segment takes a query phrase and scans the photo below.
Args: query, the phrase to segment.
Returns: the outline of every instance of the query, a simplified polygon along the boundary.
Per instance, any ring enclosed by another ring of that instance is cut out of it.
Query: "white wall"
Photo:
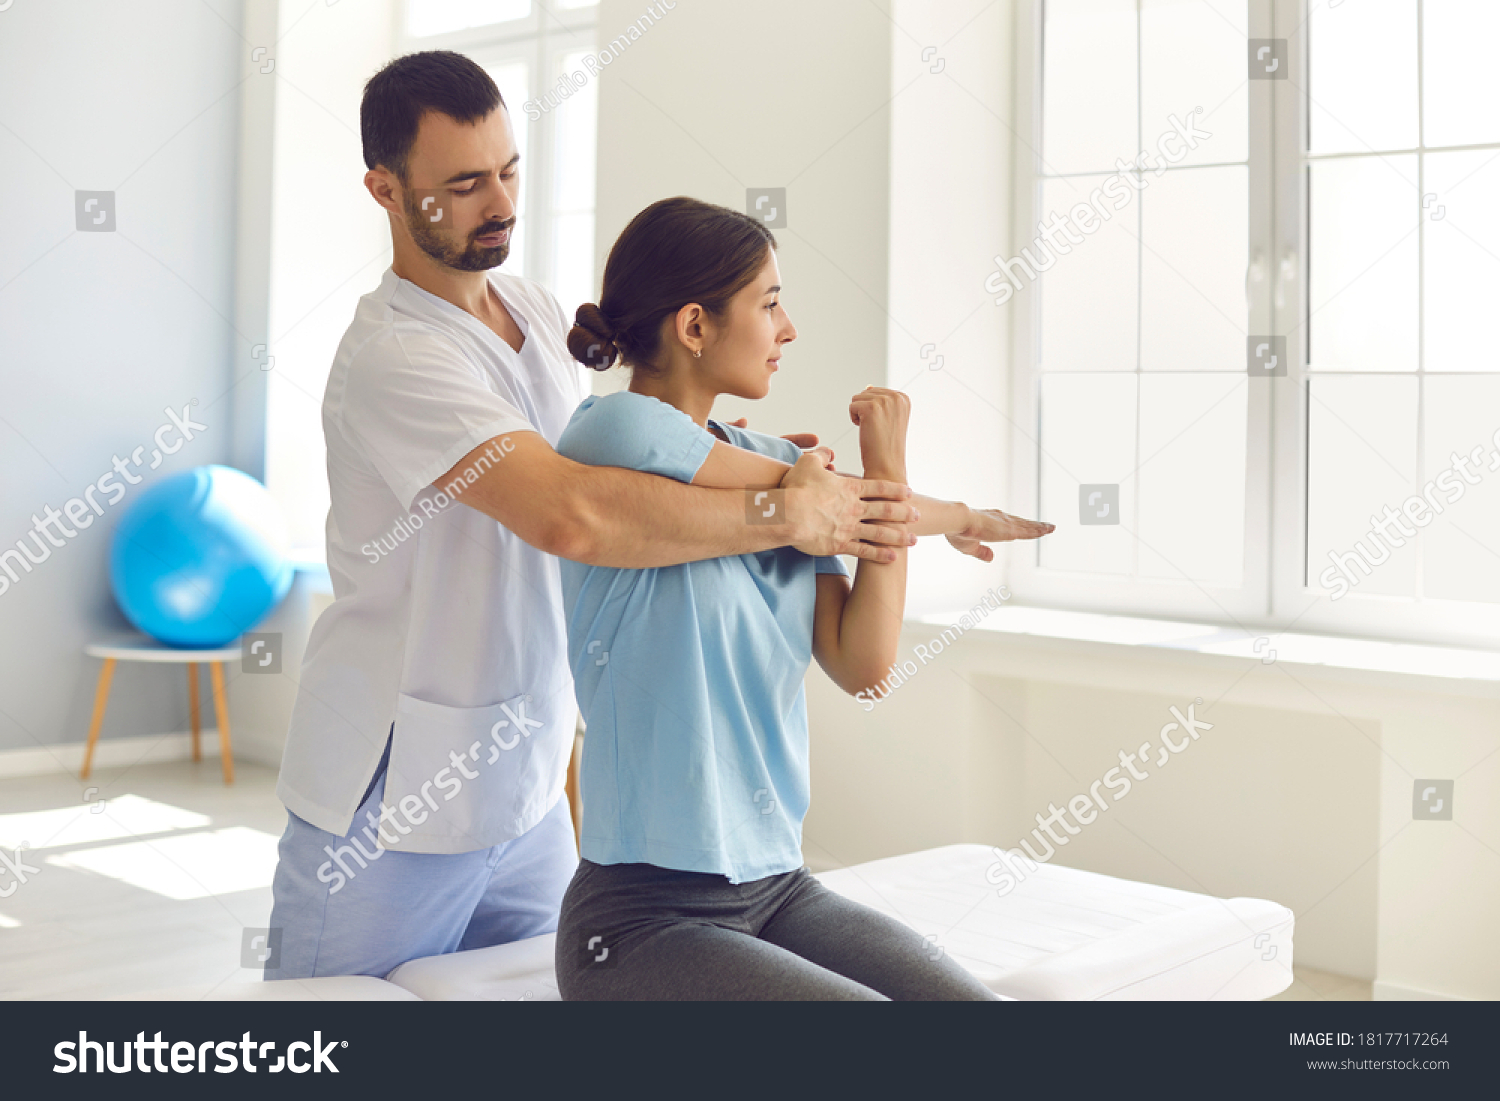
[[[749,187],[787,187],[787,227],[775,230],[784,285],[783,304],[799,331],[765,400],[753,403],[724,399],[715,415],[749,417],[752,428],[773,433],[815,431],[836,448],[841,463],[857,462],[857,439],[847,418],[847,400],[864,386],[885,382],[889,140],[890,23],[876,6],[857,0],[775,0],[754,4],[707,0],[680,0],[600,75],[596,245],[600,277],[609,247],[631,217],[657,199],[683,194],[743,210]],[[602,0],[596,41],[605,45],[644,13],[644,0]],[[600,385],[624,385],[624,373],[616,368]]]
[[[234,303],[234,208],[241,66],[240,3],[227,0],[191,4],[151,0],[126,5],[99,0],[19,1],[0,14],[0,165],[0,470],[0,551],[14,544],[48,505],[58,508],[143,444],[146,463],[165,406],[188,406],[208,430],[144,476],[149,480],[229,457]],[[0,596],[0,750],[81,740],[86,733],[98,663],[80,652],[88,639],[128,627],[114,604],[107,582],[108,545],[118,519],[150,482],[146,480]],[[181,668],[129,667],[116,675],[105,735],[139,735],[187,728],[186,695]],[[117,232],[75,232],[75,190],[115,191]]]
[[[270,233],[248,247],[269,249],[269,294],[266,341],[276,364],[266,375],[266,421],[270,435],[265,480],[289,517],[293,546],[322,549],[329,496],[320,405],[336,348],[352,319],[358,298],[374,289],[392,260],[388,217],[364,188],[359,109],[365,82],[393,56],[395,0],[375,0],[329,5],[280,0],[280,35],[275,47],[274,143],[269,152]],[[247,355],[245,370],[255,369]]]

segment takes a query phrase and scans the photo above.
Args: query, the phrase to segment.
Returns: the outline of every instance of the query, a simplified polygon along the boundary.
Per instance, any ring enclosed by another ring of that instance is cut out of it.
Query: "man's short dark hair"
[[[469,57],[453,51],[437,50],[409,54],[391,61],[366,83],[361,106],[361,132],[364,162],[370,170],[380,165],[393,172],[404,186],[408,181],[408,158],[424,113],[435,110],[461,123],[475,124],[504,103],[499,90],[487,72]]]

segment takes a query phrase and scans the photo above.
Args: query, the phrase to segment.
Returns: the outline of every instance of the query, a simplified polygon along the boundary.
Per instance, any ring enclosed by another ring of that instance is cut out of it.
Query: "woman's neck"
[[[711,413],[717,393],[701,390],[691,379],[680,374],[667,373],[651,375],[638,371],[633,373],[628,389],[632,392],[656,398],[687,414],[700,427],[707,429],[707,420]]]

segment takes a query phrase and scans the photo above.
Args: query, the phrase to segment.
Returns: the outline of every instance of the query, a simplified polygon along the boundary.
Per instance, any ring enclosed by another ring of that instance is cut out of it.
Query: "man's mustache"
[[[512,217],[511,219],[499,224],[482,228],[473,235],[476,237],[487,236],[513,228],[517,221],[517,217]]]

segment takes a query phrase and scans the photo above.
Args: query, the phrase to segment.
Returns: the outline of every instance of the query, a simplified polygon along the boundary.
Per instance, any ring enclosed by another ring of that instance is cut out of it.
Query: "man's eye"
[[[476,189],[477,185],[471,185],[469,188],[460,190],[458,189],[454,189],[453,193],[459,195],[467,195],[472,193]]]

